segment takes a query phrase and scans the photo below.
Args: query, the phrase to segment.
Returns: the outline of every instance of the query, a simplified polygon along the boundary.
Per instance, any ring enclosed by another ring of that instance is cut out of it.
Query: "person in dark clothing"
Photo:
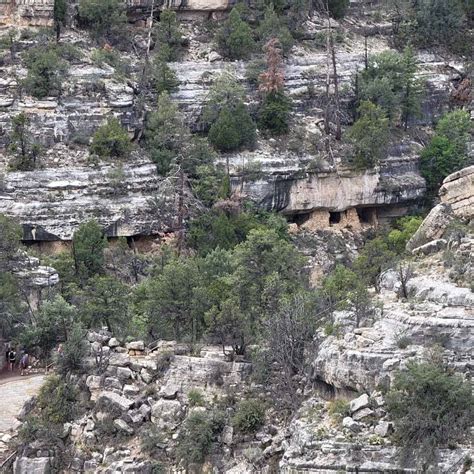
[[[12,348],[8,351],[7,359],[10,371],[13,371],[14,369],[15,364],[16,360],[16,353],[14,349]]]

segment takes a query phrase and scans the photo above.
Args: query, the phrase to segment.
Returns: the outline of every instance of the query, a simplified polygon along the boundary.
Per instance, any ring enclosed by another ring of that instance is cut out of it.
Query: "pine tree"
[[[103,272],[104,264],[104,250],[107,244],[102,228],[96,220],[90,220],[80,225],[78,229],[74,232],[73,241],[73,252],[76,274],[78,276],[85,280],[95,275]]]
[[[153,159],[157,165],[159,174],[165,175],[169,172],[173,164],[176,164],[179,155],[184,146],[189,140],[189,132],[184,125],[184,120],[178,109],[177,105],[172,102],[167,91],[163,91],[159,97],[156,111],[151,114],[146,127],[145,134],[145,141]]]
[[[384,156],[386,151],[389,138],[389,121],[383,109],[371,102],[365,101],[360,106],[358,110],[360,117],[351,128],[348,133],[349,139],[354,144],[354,162],[357,167],[362,168],[371,168],[377,165]]]
[[[266,44],[270,39],[275,38],[279,40],[283,53],[287,54],[294,44],[294,40],[283,18],[279,16],[272,3],[265,9],[264,17],[257,30],[259,39],[262,46]]]
[[[67,11],[67,5],[66,0],[54,0],[53,18],[56,34],[56,38],[58,42],[61,34],[61,27],[65,24]]]
[[[13,129],[9,139],[10,143],[9,144],[8,150],[15,158],[10,164],[11,168],[25,171],[34,169],[42,148],[32,140],[32,135],[29,129],[30,127],[30,118],[23,112],[11,118]]]
[[[158,95],[165,91],[169,93],[175,92],[179,86],[179,81],[173,69],[162,59],[159,56],[154,59],[152,74],[153,86],[156,91]]]
[[[160,20],[156,27],[155,31],[157,48],[161,55],[163,60],[168,61],[175,61],[178,57],[180,47],[183,41],[179,23],[177,19],[177,16],[175,11],[168,9],[164,9],[160,15]],[[168,53],[168,57],[165,57],[162,53],[162,48],[167,48]]]
[[[216,36],[217,43],[222,54],[226,57],[232,60],[247,59],[252,53],[255,47],[254,41],[252,37],[252,31],[249,25],[242,19],[238,8],[236,7],[232,9],[232,10],[227,20],[219,31]]]
[[[265,46],[264,51],[266,52],[267,66],[267,70],[259,76],[259,89],[263,96],[263,101],[259,111],[259,118],[258,122],[260,127],[278,135],[288,132],[288,125],[290,105],[290,101],[283,91],[285,77],[282,66],[282,55],[279,40],[273,37]]]

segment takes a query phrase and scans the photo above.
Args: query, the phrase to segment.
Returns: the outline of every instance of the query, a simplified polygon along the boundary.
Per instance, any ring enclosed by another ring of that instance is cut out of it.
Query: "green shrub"
[[[354,269],[360,279],[368,285],[373,285],[378,293],[380,290],[379,275],[385,270],[395,261],[395,255],[393,251],[391,251],[386,241],[380,237],[376,237],[366,243],[354,263]]]
[[[461,169],[468,164],[467,144],[471,135],[473,128],[468,111],[458,110],[448,113],[440,120],[436,128],[436,134],[428,145],[423,151],[421,155],[421,172],[427,183],[428,192],[432,195],[436,193],[441,185],[443,180],[450,174]]]
[[[53,95],[60,95],[61,89],[62,81],[67,71],[67,64],[62,60],[55,47],[51,46],[38,46],[30,50],[26,56],[25,63],[28,71],[27,76],[23,83],[26,91],[38,99]]]
[[[191,389],[188,393],[188,399],[190,406],[202,406],[205,404],[205,400],[203,395],[201,391],[197,389]]]
[[[235,413],[232,419],[233,426],[241,433],[254,433],[263,425],[265,418],[265,405],[261,401],[254,399],[242,400],[238,405]]]
[[[125,5],[119,0],[80,0],[78,9],[79,17],[79,23],[90,30],[95,35],[99,37],[105,37],[108,39],[112,39],[123,34],[123,30],[126,24]]]
[[[282,16],[278,15],[272,2],[265,10],[264,17],[257,29],[257,34],[262,48],[271,38],[277,38],[282,48],[284,54],[288,53],[294,44],[294,40],[289,29]]]
[[[337,399],[329,402],[328,412],[332,419],[337,422],[342,422],[343,418],[350,415],[349,402],[346,400],[341,399]]]
[[[163,91],[158,98],[157,109],[150,114],[146,124],[145,135],[146,145],[150,152],[153,161],[157,164],[158,172],[162,175],[166,175],[170,170],[172,166],[177,164],[180,159],[183,166],[183,151],[189,143],[189,131],[184,125],[184,120],[182,115],[179,111],[176,103],[171,100],[167,91]]]
[[[431,362],[425,363],[409,362],[406,370],[398,373],[396,377],[392,388],[386,397],[388,411],[395,424],[395,440],[401,446],[404,459],[415,458],[418,468],[425,470],[436,461],[436,448],[461,441],[467,437],[471,426],[474,421],[474,413],[472,409],[474,402],[470,383]]]
[[[44,442],[48,444],[53,444],[58,442],[63,431],[63,426],[46,423],[40,418],[31,413],[26,418],[19,429],[18,434],[19,440],[24,443],[40,442]]]
[[[177,16],[175,11],[170,9],[164,9],[160,15],[160,20],[156,25],[155,31],[156,43],[161,60],[166,61],[174,61],[178,59],[179,51],[180,47],[183,42],[182,36]]]
[[[101,417],[95,421],[95,430],[99,439],[106,438],[118,440],[119,436],[118,429],[114,422],[115,420],[115,415],[107,414],[105,416]],[[116,414],[118,418],[121,414]]]
[[[201,412],[193,412],[186,419],[179,438],[177,451],[178,457],[184,461],[186,465],[193,463],[202,464],[209,453],[211,449],[214,438],[223,429],[223,422],[221,414],[217,412],[213,412],[209,414]]]
[[[350,4],[350,0],[328,0],[328,5],[331,16],[337,19],[344,17]]]
[[[423,84],[417,76],[418,65],[416,57],[412,48],[408,47],[401,53],[392,50],[369,56],[368,67],[357,76],[357,98],[359,102],[370,101],[383,109],[390,120],[399,120],[406,130],[411,117],[419,115]]]
[[[105,64],[110,66],[114,68],[116,73],[121,76],[127,74],[127,69],[126,65],[123,61],[120,54],[117,50],[109,48],[97,48],[92,51],[91,59],[94,63],[100,67]]]
[[[406,335],[402,334],[396,336],[396,344],[398,348],[402,349],[406,349],[408,346],[412,344],[412,341],[410,337]]]
[[[455,51],[459,49],[463,40],[462,33],[465,29],[464,27],[465,17],[462,7],[462,1],[455,0],[448,2],[441,0],[424,0],[418,4],[414,4],[415,31],[418,43],[422,46],[431,46],[435,45],[452,47]]]
[[[140,445],[142,450],[148,454],[152,456],[159,452],[160,448],[163,444],[165,438],[158,427],[152,423],[146,423],[140,430]]]
[[[63,345],[63,351],[62,355],[58,355],[56,359],[56,370],[59,374],[64,375],[71,373],[75,373],[79,374],[83,373],[86,368],[86,358],[88,354],[88,347],[85,341],[85,331],[77,322],[72,328],[69,333],[67,341]]]
[[[156,57],[153,63],[152,76],[153,86],[156,92],[160,94],[165,91],[170,93],[176,91],[179,86],[179,81],[173,69],[163,60],[159,57]]]
[[[127,132],[121,125],[118,119],[114,117],[109,119],[106,124],[100,127],[94,134],[90,148],[91,153],[95,154],[102,158],[109,157],[123,158],[129,156],[131,149],[131,143]]]
[[[211,144],[221,151],[226,152],[237,150],[243,147],[253,146],[256,138],[255,125],[245,105],[240,101],[230,106],[226,105],[220,111],[216,120],[211,126],[208,137]]]
[[[54,0],[53,15],[54,24],[56,32],[56,37],[58,41],[60,39],[61,27],[66,24],[67,9],[67,5],[66,0]]]
[[[338,323],[329,322],[324,325],[324,332],[325,336],[339,336],[341,332],[341,327]]]
[[[291,104],[289,99],[283,92],[269,93],[265,97],[259,111],[258,124],[261,129],[266,130],[275,135],[281,135],[287,133],[289,129],[289,113],[291,108]]]
[[[40,411],[40,417],[43,422],[50,424],[62,424],[73,419],[75,411],[76,398],[77,394],[73,385],[67,382],[59,376],[54,375],[49,377],[40,389],[37,399],[37,406]]]
[[[20,225],[16,221],[16,220],[3,214],[0,214],[0,256],[2,263],[4,259],[11,259],[18,249],[22,235],[22,230]]]
[[[423,221],[423,218],[418,216],[406,216],[397,220],[395,224],[395,228],[388,233],[387,240],[391,250],[400,255],[404,253],[408,241],[416,232]]]

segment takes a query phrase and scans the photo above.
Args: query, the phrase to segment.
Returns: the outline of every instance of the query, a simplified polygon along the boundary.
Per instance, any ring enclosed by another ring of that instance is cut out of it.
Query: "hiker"
[[[25,374],[29,364],[29,355],[27,351],[25,351],[21,358],[20,363],[20,375],[22,376]]]
[[[12,348],[8,351],[7,359],[9,366],[10,371],[13,372],[16,359],[16,353],[14,349]]]

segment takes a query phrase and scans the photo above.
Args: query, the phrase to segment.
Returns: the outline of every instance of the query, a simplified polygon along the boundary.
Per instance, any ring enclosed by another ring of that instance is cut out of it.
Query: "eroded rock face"
[[[54,0],[0,0],[0,21],[3,23],[12,23],[16,25],[47,26],[51,25],[52,21],[54,5]]]
[[[53,20],[54,0],[0,0],[0,20],[5,23],[13,23],[17,25],[40,26],[52,26]],[[232,0],[165,0],[162,4],[161,8],[168,8],[176,10],[179,12],[196,12],[205,13],[221,11],[226,11],[236,2]],[[151,7],[152,0],[122,0],[130,13],[137,9],[146,9]],[[78,0],[72,0],[72,4],[78,3]]]
[[[16,218],[23,224],[23,239],[27,241],[43,241],[70,240],[74,232],[80,224],[90,219],[96,218],[104,228],[108,237],[120,236],[155,235],[172,231],[176,225],[177,193],[170,181],[161,179],[157,176],[155,164],[140,158],[120,168],[109,165],[94,167],[76,167],[39,170],[32,172],[12,172],[5,175],[3,192],[0,192],[0,212]],[[197,203],[193,206],[191,197],[188,191],[186,200],[191,199],[187,205],[187,209],[194,213],[199,207]],[[117,169],[121,170],[119,178],[115,178],[114,174]]]
[[[51,458],[47,457],[27,458],[29,457],[18,457],[15,461],[13,469],[14,474],[23,474],[27,473],[32,474],[48,474],[51,472],[52,466]]]
[[[419,228],[407,244],[407,249],[416,253],[416,249],[430,242],[441,238],[446,230],[450,222],[456,219],[467,221],[474,217],[474,166],[470,166],[452,174],[446,177],[440,190],[441,203],[436,206],[432,209]]]
[[[419,360],[423,355],[423,347],[441,343],[446,350],[446,361],[460,372],[466,372],[473,361],[471,349],[474,343],[474,293],[468,288],[458,287],[447,279],[446,275],[433,273],[415,277],[408,282],[408,292],[416,303],[403,302],[393,297],[395,288],[383,290],[381,297],[384,304],[383,312],[373,326],[355,329],[338,338],[331,336],[323,342],[313,366],[313,377],[324,382],[341,391],[348,389],[359,391],[372,391],[379,386],[389,386],[397,370],[404,367],[409,360]]]
[[[470,166],[448,176],[444,181],[439,193],[441,198],[442,203],[450,206],[454,215],[458,218],[463,219],[472,219],[474,216],[474,166]]]

